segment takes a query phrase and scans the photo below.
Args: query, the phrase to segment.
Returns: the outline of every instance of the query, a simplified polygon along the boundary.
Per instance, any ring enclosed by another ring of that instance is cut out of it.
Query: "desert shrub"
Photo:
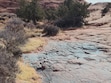
[[[104,16],[109,10],[109,8],[105,7],[102,11],[102,16]]]
[[[29,29],[34,29],[36,26],[31,22],[27,23],[25,23],[24,26]]]
[[[16,74],[18,71],[18,66],[16,65],[17,59],[13,57],[15,56],[13,54],[8,52],[7,49],[0,48],[0,83],[15,83]]]
[[[45,33],[45,36],[54,36],[58,34],[59,30],[60,29],[56,26],[52,25],[46,25],[45,24],[44,29],[42,33]]]
[[[57,10],[56,9],[48,8],[50,9],[45,9],[45,18],[50,21],[57,19],[58,15],[57,17]]]
[[[109,11],[111,7],[111,3],[108,3],[102,11],[101,10],[102,16],[105,16],[106,13],[109,12]]]
[[[36,21],[40,20],[44,18],[44,12],[38,3],[38,0],[33,0],[30,2],[26,0],[21,0],[20,2],[20,6],[18,10],[17,8],[17,13],[16,11],[17,16],[23,19],[23,20],[28,22],[32,20],[35,25],[36,25]]]
[[[61,19],[58,19],[55,23],[55,25],[64,29],[71,27],[81,27],[82,26],[84,21],[83,21],[82,17],[71,17],[67,18],[67,16],[65,19],[65,17]]]
[[[17,64],[17,62],[22,53],[23,52],[19,49],[18,45],[25,43],[26,38],[24,29],[23,24],[23,23],[20,19],[16,18],[11,19],[9,22],[8,22],[6,26],[2,32],[0,32],[0,44],[1,42],[0,47],[0,83],[15,83],[16,74],[19,70]]]
[[[6,42],[6,46],[8,51],[13,53],[16,54],[15,51],[16,53],[18,49],[19,53],[21,53],[18,47],[18,45],[23,44],[24,44],[26,39],[25,32],[22,21],[19,19],[15,18],[11,20],[7,23],[7,24],[4,30],[5,31],[0,32],[0,38],[3,38]]]
[[[58,9],[58,15],[59,19],[55,22],[55,26],[56,25],[59,27],[66,27],[64,28],[69,27],[78,27],[82,26],[84,22],[84,18],[86,18],[87,17],[89,13],[88,8],[90,5],[91,4],[84,3],[80,3],[76,1],[70,0],[66,0],[63,2],[65,3],[61,5]],[[63,14],[61,13],[64,12]]]

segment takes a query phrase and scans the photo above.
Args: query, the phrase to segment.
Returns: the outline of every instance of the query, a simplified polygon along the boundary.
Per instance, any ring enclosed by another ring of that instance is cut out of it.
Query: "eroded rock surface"
[[[45,46],[44,51],[37,53],[24,54],[23,57],[26,63],[30,63],[42,76],[43,80],[43,83],[111,83],[111,43],[109,37],[110,39],[111,32],[110,28],[96,28],[92,27],[94,28],[85,29],[81,29],[69,31],[65,31],[62,35],[64,39],[62,41],[60,40],[59,39],[61,35],[58,35],[58,36],[54,38],[50,38],[49,44]],[[67,37],[69,38],[66,38]]]
[[[110,9],[103,17],[102,15],[102,11],[106,6],[108,3],[109,2],[105,2],[103,3],[99,3],[93,4],[89,7],[90,13],[90,15],[87,19],[89,25],[97,26],[106,27],[110,26],[111,25],[111,21],[110,23],[111,19],[111,15],[110,17],[111,9],[110,7]]]
[[[87,18],[89,26],[86,27],[82,29],[73,30],[69,31],[65,31],[59,35],[55,37],[51,37],[47,39],[51,40],[48,44],[44,49],[44,51],[39,53],[25,54],[23,56],[26,62],[30,63],[43,77],[43,83],[111,83],[111,35],[111,23],[110,10],[105,16],[101,17],[101,10],[105,7],[107,3],[96,3],[98,4],[91,5],[89,9],[91,11],[90,15],[91,16]]]
[[[18,6],[17,0],[0,0],[0,13],[3,12],[15,12]]]
[[[40,3],[44,8],[56,8],[64,2],[64,0],[41,0]],[[82,3],[87,2],[84,0],[76,0]]]
[[[16,10],[19,6],[18,1],[21,1],[19,0],[0,0],[0,13],[3,12],[8,12],[12,13],[13,11],[13,13],[17,11]],[[59,5],[63,3],[64,0],[40,0],[40,4],[45,8],[50,8],[48,7],[55,8],[59,6]],[[76,0],[83,3],[84,2],[86,1],[83,0]],[[29,1],[31,0],[27,0]]]

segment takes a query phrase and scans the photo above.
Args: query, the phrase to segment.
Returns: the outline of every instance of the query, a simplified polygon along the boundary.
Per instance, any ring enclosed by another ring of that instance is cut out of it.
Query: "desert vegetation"
[[[30,21],[34,21],[33,22],[36,26],[36,22],[42,20],[48,20],[49,24],[50,22],[52,26],[52,24],[55,26],[57,26],[61,28],[76,27],[81,27],[84,23],[86,21],[83,19],[87,17],[89,13],[88,8],[90,5],[91,4],[83,3],[79,3],[79,2],[75,0],[76,1],[72,0],[65,0],[63,4],[62,4],[58,7],[54,9],[55,8],[47,8],[43,9],[38,3],[38,0],[32,0],[31,2],[25,1],[27,0],[23,0],[20,2],[20,6],[18,10],[17,11],[17,16],[28,22]],[[50,29],[52,29],[51,27]]]
[[[101,12],[102,12],[102,16],[105,16],[106,13],[108,13],[111,7],[111,3],[108,3]]]
[[[85,3],[81,3],[75,0],[66,0],[57,7],[56,8],[52,8],[48,7],[49,8],[44,8],[40,5],[39,0],[30,0],[32,1],[26,0],[19,0],[19,5],[21,6],[17,9],[15,14],[7,16],[8,15],[4,15],[0,17],[0,22],[4,25],[5,25],[0,32],[0,83],[16,83],[16,79],[18,83],[22,83],[26,82],[31,83],[41,83],[41,82],[37,80],[41,78],[40,77],[33,68],[32,68],[27,64],[23,63],[21,59],[21,55],[24,53],[28,53],[40,51],[44,43],[45,45],[45,38],[47,39],[49,36],[49,40],[64,40],[70,40],[72,41],[79,40],[83,41],[88,34],[87,41],[88,41],[94,42],[90,39],[94,39],[92,38],[96,36],[93,34],[92,29],[88,30],[91,32],[85,31],[79,33],[79,30],[73,31],[68,30],[70,29],[74,29],[80,28],[86,23],[85,18],[87,18],[88,17],[90,13],[88,8],[92,4]],[[91,26],[98,26],[99,27],[105,24],[108,24],[110,19],[107,17],[108,18],[108,22],[101,23],[101,15],[101,13],[103,18],[102,21],[103,22],[105,15],[109,12],[111,7],[111,3],[109,3],[99,12],[100,16],[100,17],[95,17],[96,15],[95,13],[99,13],[97,8],[93,9],[92,10],[91,12],[95,12],[92,14],[93,17],[88,20],[92,20],[90,22]],[[39,63],[40,67],[35,69],[40,69],[45,68],[45,64],[41,64],[41,62]],[[58,69],[58,64],[57,66],[57,70],[55,66],[53,72],[55,72],[62,71]],[[69,63],[73,64],[71,63],[82,65],[81,63],[70,61]],[[103,33],[99,33],[95,34],[99,37]],[[61,35],[56,35],[58,34],[60,30],[64,32],[59,34]],[[54,51],[55,52],[59,53],[60,50],[55,51],[55,48]],[[86,52],[88,51],[84,51],[85,54],[90,54]],[[101,40],[95,42],[100,42],[103,40],[101,39]],[[21,80],[26,80],[23,82],[19,81]],[[106,42],[107,37],[106,39],[102,39]],[[47,62],[48,61],[43,61],[43,63]],[[49,54],[47,52],[45,56]],[[96,31],[97,30],[93,30],[95,33]],[[51,37],[51,36],[55,36],[56,37]],[[8,22],[5,20],[9,20]],[[82,49],[83,51],[83,47],[81,47]],[[55,47],[58,46],[57,44]],[[96,12],[93,11],[97,11],[98,12]],[[40,49],[37,48],[41,47],[40,48]],[[7,17],[9,18],[4,18]],[[67,46],[66,49],[67,51]],[[68,53],[64,54],[65,55]]]
[[[36,36],[35,33],[31,34],[28,33],[28,37],[26,34],[26,29],[28,29],[23,27],[27,27],[28,22],[32,21],[33,22],[32,26],[37,28],[37,22],[39,21],[46,20],[44,21],[48,20],[48,22],[44,23],[43,30],[44,31],[40,31],[45,35],[43,36],[54,36],[58,34],[60,29],[60,28],[78,27],[82,26],[84,22],[84,18],[86,18],[87,17],[89,12],[88,11],[89,4],[84,3],[84,4],[71,0],[65,0],[64,3],[55,9],[52,8],[44,9],[39,5],[38,0],[26,1],[28,0],[20,0],[19,5],[20,6],[16,11],[16,13],[19,18],[16,18],[16,16],[12,17],[14,18],[9,17],[8,19],[10,19],[6,25],[0,33],[0,43],[1,41],[0,48],[0,76],[1,74],[0,82],[3,83],[15,83],[16,76],[16,73],[21,73],[19,72],[23,69],[24,71],[23,67],[19,69],[19,66],[17,65],[24,65],[19,62],[18,64],[18,62],[22,54],[22,50],[24,52],[29,52],[38,48],[42,44],[41,41],[37,40],[35,39],[37,38],[31,38],[29,37],[34,37]],[[19,78],[23,78],[24,74],[20,74],[22,75],[17,75]],[[32,29],[33,28],[31,26],[28,27],[31,27],[30,29]],[[26,78],[23,79],[28,79],[27,75]],[[6,19],[2,19],[0,20],[4,20]],[[18,19],[21,18],[22,20]],[[29,42],[26,42],[27,41]]]
[[[55,22],[55,26],[56,25],[60,27],[81,27],[85,21],[84,22],[84,18],[86,18],[87,17],[89,13],[88,8],[90,5],[91,4],[82,3],[76,2],[78,1],[69,0],[65,0],[63,4],[59,6],[61,7],[58,8],[58,15],[59,19]]]
[[[17,67],[17,62],[20,57],[22,53],[20,49],[19,50],[18,45],[23,43],[24,41],[25,43],[25,38],[24,33],[23,26],[21,22],[23,22],[19,19],[14,19],[10,20],[8,24],[6,26],[2,32],[0,32],[0,37],[1,41],[4,46],[5,47],[1,46],[0,51],[0,62],[1,60],[0,65],[0,77],[1,75],[0,82],[3,83],[8,83],[6,82],[11,83],[15,83],[16,74],[19,70],[18,65]]]
[[[36,73],[34,69],[27,65],[23,64],[24,63],[19,60],[21,60],[21,56],[23,51],[24,50],[20,48],[20,45],[24,45],[28,37],[27,37],[24,27],[24,22],[18,18],[13,18],[11,19],[10,19],[6,25],[0,33],[0,83],[16,83],[16,80],[20,80],[31,81],[32,83],[33,79],[33,78],[37,80],[39,79],[39,77]],[[29,72],[28,70],[30,70],[30,73],[27,72]],[[25,69],[26,67],[27,69],[26,71]]]
[[[56,36],[59,32],[59,28],[57,26],[51,25],[45,25],[44,28],[43,32],[41,32],[46,34],[43,36]]]
[[[42,46],[37,44],[42,41],[37,41],[33,38],[28,39],[29,37],[33,37],[31,36],[27,36],[25,31],[24,27],[27,23],[28,22],[32,21],[35,26],[33,27],[36,27],[37,23],[37,21],[46,20],[48,20],[49,25],[44,24],[42,34],[43,32],[44,36],[54,36],[58,34],[59,33],[59,29],[65,27],[74,27],[78,26],[78,27],[82,26],[84,22],[84,18],[87,17],[88,13],[89,13],[87,9],[89,6],[89,4],[84,4],[71,0],[65,0],[63,4],[61,4],[58,8],[54,9],[53,8],[45,9],[44,9],[39,5],[38,0],[26,1],[28,0],[20,0],[19,5],[20,5],[19,9],[17,9],[16,13],[18,17],[19,17],[23,20],[21,20],[18,18],[12,18],[11,20],[9,16],[9,20],[10,19],[7,24],[6,25],[0,33],[0,42],[2,42],[0,48],[0,76],[1,74],[0,82],[3,83],[15,83],[16,75],[18,72],[19,74],[22,69],[24,70],[23,67],[19,69],[19,66],[17,65],[24,65],[19,62],[18,64],[18,62],[22,54],[22,50],[24,52],[29,52],[33,50],[31,49],[37,49],[37,47]],[[18,75],[17,76],[17,77],[24,80],[28,79],[27,75],[25,79],[24,74]],[[0,20],[4,20],[6,19],[2,19]],[[30,42],[25,42],[28,41]],[[23,75],[24,77],[22,77]]]
[[[33,0],[30,2],[26,0],[20,0],[20,4],[19,2],[20,6],[20,7],[21,8],[17,9],[16,15],[17,13],[17,16],[23,19],[24,21],[29,22],[31,19],[36,26],[36,21],[40,20],[44,18],[44,12],[40,5],[38,4],[38,0]]]

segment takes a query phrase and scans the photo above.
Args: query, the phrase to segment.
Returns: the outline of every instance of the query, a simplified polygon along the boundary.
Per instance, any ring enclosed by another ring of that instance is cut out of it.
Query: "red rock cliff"
[[[16,0],[0,0],[0,12],[14,12],[17,7],[18,7],[18,4]]]
[[[15,12],[16,8],[18,8],[18,5],[17,0],[0,0],[0,12],[12,12],[10,13]],[[58,7],[59,4],[63,3],[64,0],[40,0],[40,4],[44,7],[46,8],[47,7],[55,7],[53,8]],[[80,2],[84,2],[84,0],[79,0]]]

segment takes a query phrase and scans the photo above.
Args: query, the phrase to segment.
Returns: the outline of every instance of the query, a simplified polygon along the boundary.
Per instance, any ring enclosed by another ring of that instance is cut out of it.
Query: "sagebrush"
[[[0,32],[0,44],[1,42],[0,47],[0,83],[15,83],[16,74],[19,70],[18,65],[17,67],[17,62],[22,53],[22,52],[19,48],[18,46],[21,44],[25,43],[25,40],[28,38],[26,38],[24,29],[23,24],[21,20],[16,18],[14,18],[10,20],[7,24],[3,31]]]
[[[45,24],[44,29],[42,33],[45,33],[45,36],[54,36],[58,34],[59,32],[59,28],[57,26],[51,25],[46,25]]]

